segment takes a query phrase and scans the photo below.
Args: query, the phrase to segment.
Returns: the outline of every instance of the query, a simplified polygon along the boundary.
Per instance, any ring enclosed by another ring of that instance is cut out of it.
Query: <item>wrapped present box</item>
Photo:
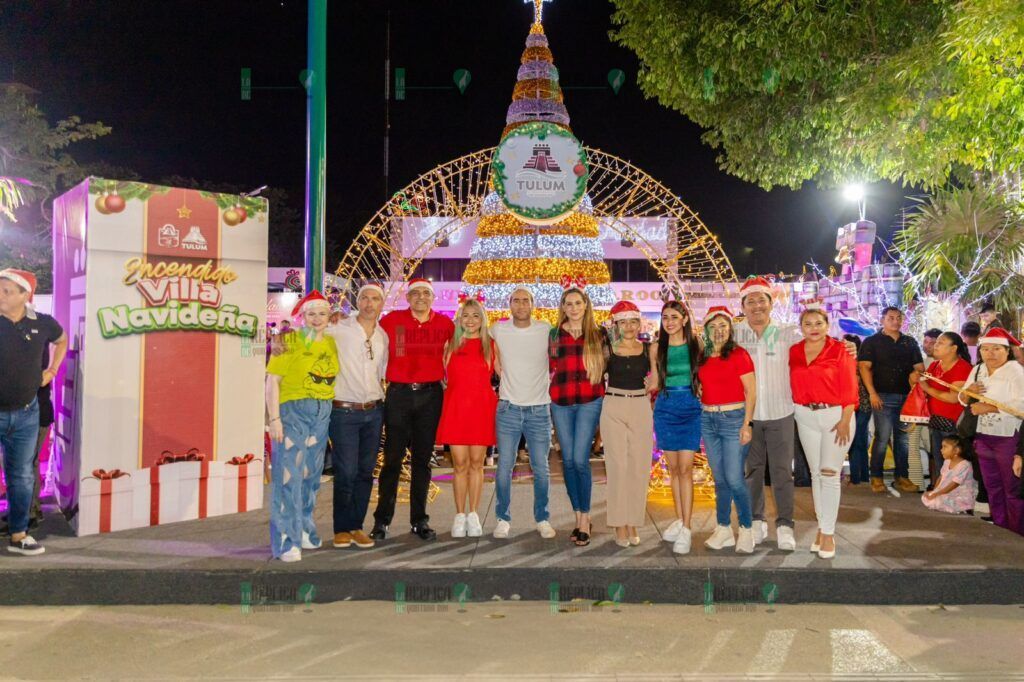
[[[83,535],[109,532],[133,527],[133,502],[134,488],[131,474],[116,469],[109,471],[97,468],[90,477],[83,478],[80,486],[78,515],[79,519],[79,533]]]
[[[206,518],[224,513],[223,498],[224,463],[195,458],[190,459],[186,457],[160,459],[155,466],[140,470],[133,476],[133,510],[134,526],[154,525]]]
[[[263,493],[263,460],[250,453],[242,457],[234,457],[224,463],[223,476],[223,513],[239,513],[261,508]]]

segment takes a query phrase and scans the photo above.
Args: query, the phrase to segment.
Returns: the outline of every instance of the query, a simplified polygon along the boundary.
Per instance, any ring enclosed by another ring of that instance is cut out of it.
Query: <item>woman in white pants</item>
[[[834,535],[840,500],[840,472],[851,441],[851,425],[859,397],[856,376],[856,362],[843,343],[828,336],[829,322],[827,314],[820,307],[808,306],[801,315],[800,322],[804,340],[790,347],[790,375],[799,437],[811,471],[813,500],[819,530],[810,550],[824,559],[833,558],[836,552]]]

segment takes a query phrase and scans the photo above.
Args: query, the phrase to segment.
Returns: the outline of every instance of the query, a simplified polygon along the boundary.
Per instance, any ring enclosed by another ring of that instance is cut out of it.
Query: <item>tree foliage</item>
[[[906,226],[895,235],[893,247],[910,272],[905,288],[908,298],[914,293],[925,292],[948,294],[966,306],[993,299],[1004,312],[1024,308],[1024,278],[1021,267],[1024,262],[1024,215],[1021,204],[1000,188],[989,185],[972,185],[962,188],[937,190],[934,195],[921,201],[920,206],[909,216]]]
[[[1024,158],[1024,1],[1010,0],[615,0],[613,39],[636,52],[642,64],[638,79],[643,92],[705,127],[704,142],[720,151],[719,162],[725,171],[767,188],[779,186],[797,187],[809,179],[824,185],[883,179],[928,187],[943,186],[952,174],[967,178],[973,171],[995,176],[1016,170]]]

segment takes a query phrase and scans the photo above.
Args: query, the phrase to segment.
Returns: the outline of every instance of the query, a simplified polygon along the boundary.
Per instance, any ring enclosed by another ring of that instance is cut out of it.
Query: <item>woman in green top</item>
[[[669,470],[676,517],[662,535],[664,541],[673,542],[674,553],[686,554],[690,551],[691,539],[690,530],[693,500],[693,477],[692,470],[695,453],[700,450],[702,408],[695,392],[695,378],[702,350],[699,340],[694,336],[690,313],[681,301],[671,300],[663,305],[661,326],[656,344],[651,349],[652,376],[654,387],[660,390],[654,409],[654,428],[657,445]]]
[[[272,357],[267,366],[266,396],[272,451],[270,522],[271,549],[274,557],[289,562],[301,560],[301,549],[317,549],[322,545],[312,516],[320,483],[334,392],[334,382],[339,370],[337,350],[333,337],[323,334],[329,322],[330,305],[320,292],[313,291],[300,301],[293,311],[293,317],[302,313],[305,327],[284,335],[282,352]]]

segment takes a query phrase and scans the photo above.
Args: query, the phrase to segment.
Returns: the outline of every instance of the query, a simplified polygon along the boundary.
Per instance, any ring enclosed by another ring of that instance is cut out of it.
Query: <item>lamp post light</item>
[[[857,203],[859,214],[859,220],[866,220],[866,193],[864,185],[859,183],[855,183],[846,186],[843,190],[843,196],[845,200]]]

